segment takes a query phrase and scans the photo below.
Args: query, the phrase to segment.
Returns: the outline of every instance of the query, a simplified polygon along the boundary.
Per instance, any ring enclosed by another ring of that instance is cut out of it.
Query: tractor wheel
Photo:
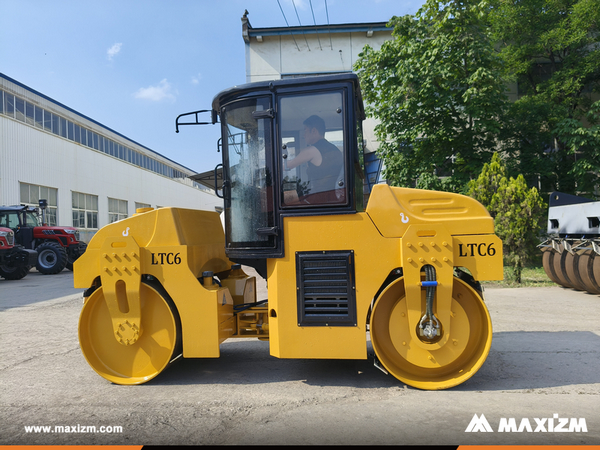
[[[58,244],[53,242],[45,242],[37,247],[38,257],[36,267],[39,272],[45,274],[56,274],[61,272],[65,267],[67,263],[67,254],[65,249]]]
[[[373,308],[370,321],[370,337],[377,357],[386,370],[398,379],[406,384],[420,389],[435,390],[450,388],[464,382],[477,372],[487,357],[491,346],[492,334],[491,320],[487,308],[477,291],[455,276],[452,293],[450,334],[446,340],[439,343],[426,343],[420,340],[417,343],[414,331],[409,329],[408,311],[403,277],[397,280],[383,291]],[[423,290],[422,304],[425,305],[425,291]]]
[[[8,280],[17,280],[21,279],[27,275],[30,269],[30,266],[12,267],[4,266],[0,266],[0,276]]]
[[[100,376],[116,384],[131,385],[144,383],[152,379],[162,372],[173,359],[181,353],[181,334],[178,314],[168,295],[160,286],[151,286],[142,282],[140,289],[141,315],[141,334],[138,340],[130,345],[123,345],[115,339],[111,318],[102,287],[95,290],[84,304],[79,321],[79,340],[81,349],[88,363]]]

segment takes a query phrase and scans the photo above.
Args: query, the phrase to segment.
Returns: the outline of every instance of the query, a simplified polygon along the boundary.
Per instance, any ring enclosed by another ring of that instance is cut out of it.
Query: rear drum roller
[[[482,299],[472,287],[455,277],[453,287],[452,297],[450,334],[446,340],[443,335],[439,344],[413,340],[413,334],[409,327],[407,304],[403,278],[399,279],[383,291],[373,308],[370,321],[370,332],[372,344],[378,359],[388,372],[404,383],[420,389],[436,390],[449,388],[464,382],[477,372],[484,362],[489,352],[492,338],[492,327],[489,313]],[[425,305],[425,291],[423,291],[422,304]]]
[[[141,335],[133,345],[123,345],[115,339],[108,307],[101,287],[95,290],[84,304],[79,321],[79,339],[82,352],[90,365],[99,375],[116,384],[132,385],[147,382],[162,372],[175,356],[179,355],[181,346],[180,325],[178,315],[167,294],[158,286],[151,286],[142,282],[140,289],[141,317]]]

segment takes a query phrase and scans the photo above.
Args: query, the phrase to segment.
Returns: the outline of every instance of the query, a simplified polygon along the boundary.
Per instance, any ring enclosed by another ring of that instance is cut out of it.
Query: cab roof
[[[341,73],[343,74],[321,75],[293,78],[255,82],[232,87],[222,91],[215,96],[212,103],[212,109],[218,113],[223,105],[236,98],[242,97],[248,94],[263,92],[275,92],[279,89],[300,88],[339,83],[344,82],[351,82],[354,86],[354,91],[358,101],[361,115],[360,119],[364,120],[364,109],[358,76],[354,73]]]
[[[10,206],[0,206],[0,211],[17,211],[19,212],[24,210],[28,210],[29,207],[28,206],[20,205],[14,205]],[[33,208],[29,209],[32,211],[35,209]]]

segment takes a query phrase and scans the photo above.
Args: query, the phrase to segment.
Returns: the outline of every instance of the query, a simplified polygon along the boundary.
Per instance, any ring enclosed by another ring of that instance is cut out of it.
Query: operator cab
[[[33,229],[40,225],[37,214],[37,210],[24,206],[2,206],[0,209],[0,227],[4,227],[12,229],[15,234],[15,240],[26,248],[30,249],[34,249],[33,240],[34,242]]]
[[[363,210],[363,164],[362,123],[364,112],[358,79],[353,73],[267,81],[238,86],[219,93],[212,102],[212,121],[216,124],[218,116],[221,125],[223,158],[222,185],[225,213],[226,254],[231,260],[258,267],[253,261],[284,256],[283,222],[286,216],[337,214],[350,214]]]

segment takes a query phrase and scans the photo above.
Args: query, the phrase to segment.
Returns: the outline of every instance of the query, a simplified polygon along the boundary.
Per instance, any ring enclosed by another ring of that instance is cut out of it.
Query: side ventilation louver
[[[327,251],[323,252],[296,252],[296,272],[298,303],[298,322],[300,326],[356,326],[356,301],[355,297],[354,256],[352,251]]]

